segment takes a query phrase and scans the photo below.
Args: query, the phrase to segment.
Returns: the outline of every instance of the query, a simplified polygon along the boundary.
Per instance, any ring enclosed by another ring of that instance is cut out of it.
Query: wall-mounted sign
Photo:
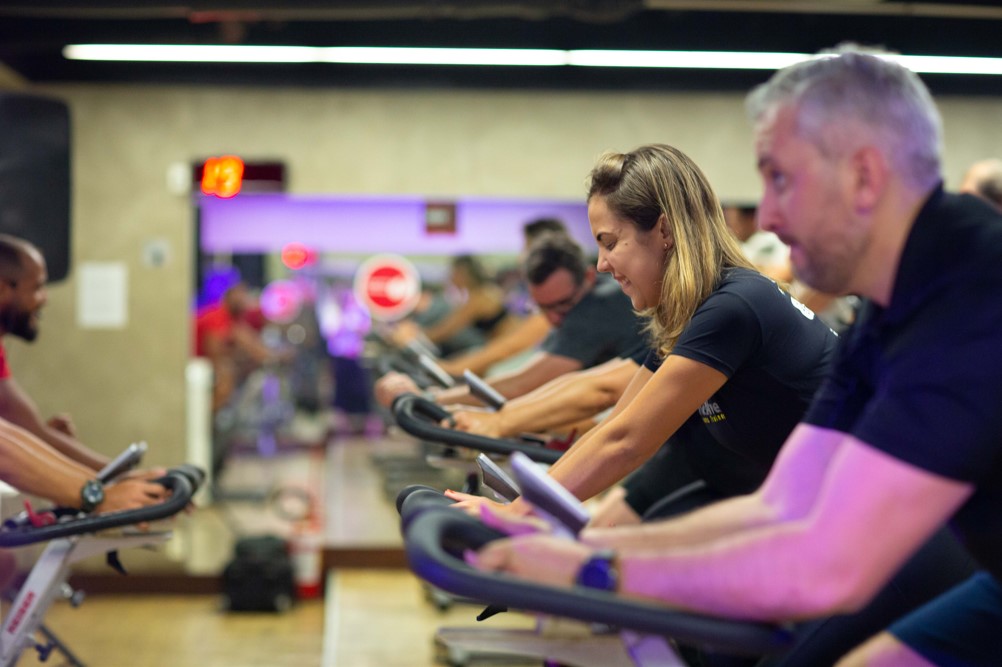
[[[373,319],[388,321],[400,319],[410,313],[417,304],[420,296],[420,276],[412,263],[402,256],[383,254],[369,258],[359,268],[355,276],[354,287],[357,299],[369,310]]]
[[[455,234],[457,230],[456,227],[456,204],[453,202],[427,202],[425,206],[425,227],[426,233],[433,234]]]

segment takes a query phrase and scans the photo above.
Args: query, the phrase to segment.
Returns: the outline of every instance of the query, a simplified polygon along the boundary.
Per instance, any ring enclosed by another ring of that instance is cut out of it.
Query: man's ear
[[[592,284],[595,280],[597,274],[595,266],[590,264],[585,271],[583,283],[590,288]]]
[[[876,207],[886,188],[890,177],[889,166],[882,152],[873,146],[863,146],[850,156],[849,163],[851,176],[852,200],[854,209],[858,212],[869,211]]]

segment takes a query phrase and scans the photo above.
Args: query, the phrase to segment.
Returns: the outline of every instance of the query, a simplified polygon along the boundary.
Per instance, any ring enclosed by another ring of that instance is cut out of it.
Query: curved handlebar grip
[[[412,485],[406,487],[399,492],[396,501],[398,512],[401,518],[401,531],[405,532],[410,524],[417,516],[426,511],[450,506],[455,502],[436,489],[422,485]]]
[[[403,512],[404,505],[412,494],[420,494],[428,492],[433,492],[442,496],[442,492],[430,486],[419,484],[411,484],[400,490],[396,496],[395,503],[398,514]]]
[[[80,515],[75,512],[70,513],[72,518],[66,517],[66,510],[56,509],[57,515],[64,515],[63,519],[49,526],[35,527],[29,525],[5,526],[0,531],[0,548],[15,547],[65,537],[168,518],[183,510],[188,504],[204,478],[204,473],[194,466],[184,465],[169,470],[163,477],[153,480],[170,491],[170,495],[163,503],[135,509],[95,515]]]
[[[461,512],[447,509],[422,511],[413,521],[405,533],[405,547],[411,570],[431,584],[448,592],[492,604],[609,625],[613,627],[673,638],[694,645],[737,654],[759,655],[780,650],[789,645],[793,634],[783,627],[765,623],[736,621],[672,610],[666,607],[584,587],[562,588],[540,584],[500,573],[482,572],[466,564],[461,557],[464,550],[478,548],[503,535]]]
[[[395,399],[392,405],[392,411],[399,426],[408,433],[418,438],[450,445],[496,454],[509,455],[517,451],[522,452],[535,461],[552,464],[560,457],[561,452],[514,440],[490,438],[439,426],[439,422],[449,418],[450,414],[439,405],[422,397],[412,394],[402,394]]]
[[[168,474],[172,472],[185,476],[193,487],[193,493],[198,490],[205,478],[205,472],[200,468],[192,464],[185,463],[177,465],[170,469]]]

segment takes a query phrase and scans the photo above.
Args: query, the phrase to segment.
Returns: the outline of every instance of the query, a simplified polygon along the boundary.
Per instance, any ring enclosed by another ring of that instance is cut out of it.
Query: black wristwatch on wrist
[[[81,499],[81,510],[88,513],[94,511],[94,509],[104,501],[105,497],[104,489],[102,483],[95,479],[87,481],[83,486],[80,493]]]
[[[619,583],[619,575],[616,565],[616,555],[613,550],[603,549],[595,552],[583,563],[576,577],[576,584],[587,587],[611,592],[615,592]]]

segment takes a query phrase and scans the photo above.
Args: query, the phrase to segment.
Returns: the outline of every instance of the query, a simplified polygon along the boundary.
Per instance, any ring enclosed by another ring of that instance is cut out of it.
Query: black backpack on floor
[[[231,611],[284,611],[290,608],[296,596],[293,569],[287,541],[275,536],[266,535],[242,538],[235,544],[234,557],[223,571],[223,607]]]

